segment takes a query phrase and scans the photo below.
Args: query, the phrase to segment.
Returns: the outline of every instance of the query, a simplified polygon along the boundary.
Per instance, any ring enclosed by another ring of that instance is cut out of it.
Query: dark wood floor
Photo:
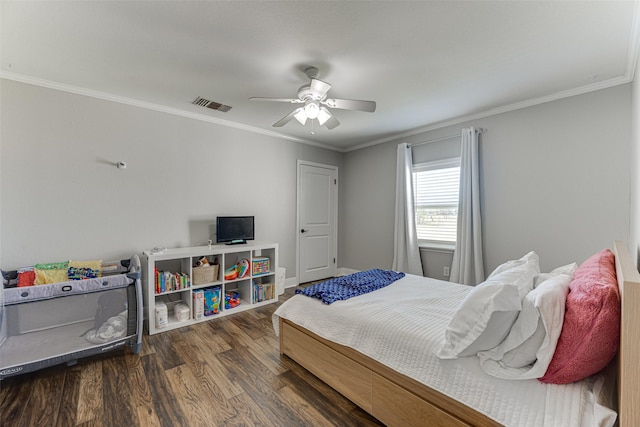
[[[288,358],[279,354],[277,338],[272,327],[271,316],[275,308],[294,293],[289,288],[277,303],[188,327],[151,336],[145,335],[142,352],[135,356],[130,349],[81,360],[72,367],[62,365],[7,379],[0,383],[0,426],[309,426],[372,426],[381,424]]]

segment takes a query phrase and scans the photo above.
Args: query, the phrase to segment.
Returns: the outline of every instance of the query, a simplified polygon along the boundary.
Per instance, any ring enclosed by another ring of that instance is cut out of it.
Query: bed
[[[329,305],[302,295],[295,295],[274,312],[273,323],[280,340],[280,354],[288,356],[383,423],[390,426],[424,425],[427,419],[430,426],[487,426],[508,425],[529,426],[611,425],[616,418],[621,427],[635,426],[640,424],[640,409],[634,402],[640,401],[640,348],[640,313],[636,307],[640,306],[640,276],[625,245],[618,240],[614,243],[615,271],[620,301],[620,337],[617,357],[603,370],[583,380],[566,385],[544,384],[536,379],[511,380],[489,376],[480,368],[479,357],[461,357],[454,360],[442,360],[434,355],[443,332],[467,291],[459,285],[409,275],[380,290]],[[411,307],[412,296],[420,287],[429,289],[425,298],[437,301],[435,307],[421,308],[418,302]],[[429,317],[429,327],[412,324],[408,311]],[[357,323],[352,316],[360,316],[371,330],[364,333],[353,325]],[[397,336],[381,339],[376,332],[390,326]],[[447,294],[440,297],[435,289],[439,286],[448,288]]]

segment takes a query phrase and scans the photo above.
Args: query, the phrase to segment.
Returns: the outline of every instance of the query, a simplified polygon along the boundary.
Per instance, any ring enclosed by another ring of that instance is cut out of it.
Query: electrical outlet
[[[450,267],[445,267],[447,266],[443,267],[443,276],[445,277],[449,277],[450,273]]]

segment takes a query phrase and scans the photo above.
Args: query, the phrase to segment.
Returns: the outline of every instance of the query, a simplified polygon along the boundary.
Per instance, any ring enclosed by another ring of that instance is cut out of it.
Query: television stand
[[[277,302],[278,298],[276,290],[276,269],[278,265],[278,244],[254,241],[245,242],[240,246],[230,246],[221,244],[182,248],[166,249],[162,252],[145,251],[142,260],[144,274],[142,278],[145,301],[144,306],[148,329],[150,335],[202,322]],[[226,280],[224,271],[246,259],[250,267],[243,276]],[[209,298],[208,302],[218,304],[218,312],[208,315],[201,310],[205,296]],[[233,295],[241,304],[225,306],[226,295]],[[205,267],[196,267],[198,261],[205,256],[211,266]]]

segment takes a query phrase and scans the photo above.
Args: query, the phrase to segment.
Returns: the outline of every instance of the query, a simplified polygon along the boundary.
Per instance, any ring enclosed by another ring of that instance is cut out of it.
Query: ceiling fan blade
[[[295,114],[303,110],[303,106],[294,110],[286,116],[281,119],[272,125],[274,127],[282,127],[294,118]]]
[[[339,125],[340,125],[340,122],[336,119],[334,115],[330,115],[332,116],[326,121],[324,125],[330,130],[333,129]]]
[[[327,93],[331,88],[330,84],[320,80],[316,79],[311,79],[310,86],[310,90],[316,94],[321,99],[325,97]]]
[[[283,98],[278,98],[258,97],[250,97],[249,100],[254,101],[264,101],[279,102],[298,103],[302,103],[305,102],[299,99]]]
[[[376,102],[374,101],[357,100],[339,99],[327,99],[321,103],[331,108],[336,108],[341,109],[361,111],[368,112],[374,112],[376,109]]]

